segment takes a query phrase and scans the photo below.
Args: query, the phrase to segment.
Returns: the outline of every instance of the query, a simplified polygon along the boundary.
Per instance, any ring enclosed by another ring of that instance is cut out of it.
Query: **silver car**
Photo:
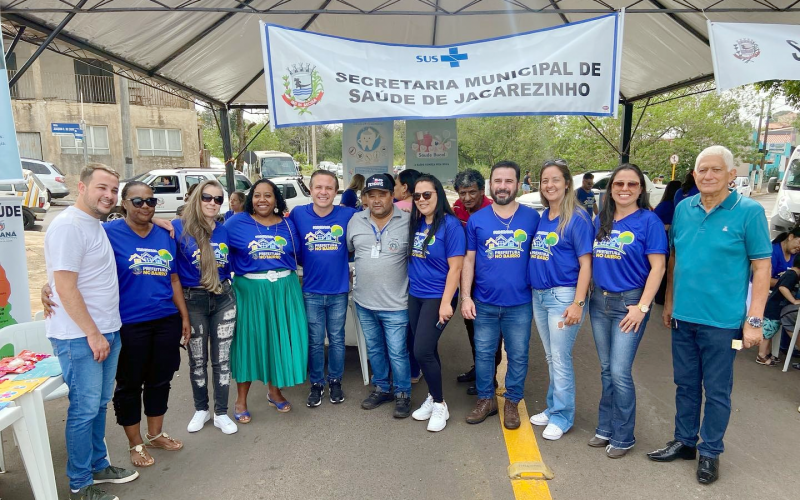
[[[50,199],[55,199],[67,197],[70,192],[66,184],[66,176],[52,163],[40,160],[21,158],[22,168],[32,171],[45,186]]]

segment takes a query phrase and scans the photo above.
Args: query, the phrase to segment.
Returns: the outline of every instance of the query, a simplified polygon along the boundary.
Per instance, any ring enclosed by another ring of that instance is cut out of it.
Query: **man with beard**
[[[490,177],[490,191],[494,204],[488,209],[479,211],[470,218],[467,227],[467,251],[462,272],[462,316],[466,319],[474,319],[478,400],[475,407],[465,420],[473,425],[498,412],[492,381],[494,372],[493,359],[497,351],[501,331],[504,339],[508,362],[505,386],[504,426],[509,429],[517,429],[520,423],[517,405],[523,397],[524,384],[527,373],[529,343],[532,317],[532,295],[526,276],[532,238],[540,219],[536,211],[515,201],[520,182],[520,168],[515,162],[501,161],[492,167]],[[473,295],[473,277],[475,282]]]
[[[407,418],[410,414],[411,373],[406,341],[406,331],[408,324],[408,279],[407,266],[409,223],[409,214],[393,205],[394,180],[386,174],[378,174],[368,177],[363,191],[366,195],[368,210],[356,213],[347,225],[346,237],[348,250],[355,253],[355,277],[353,291],[358,318],[365,337],[370,364],[372,368],[374,391],[361,403],[362,409],[371,410],[388,401],[395,400],[394,418]]]

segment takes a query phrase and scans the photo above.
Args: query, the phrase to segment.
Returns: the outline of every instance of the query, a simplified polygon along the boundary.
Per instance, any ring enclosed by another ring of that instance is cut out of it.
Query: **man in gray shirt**
[[[372,367],[374,390],[362,403],[361,407],[368,410],[376,408],[385,402],[395,400],[394,418],[407,418],[410,414],[410,398],[411,386],[409,358],[406,344],[408,283],[407,266],[409,222],[409,214],[393,206],[394,180],[385,173],[368,177],[363,191],[366,195],[368,209],[353,216],[347,227],[348,250],[355,253],[355,266],[354,297],[359,321],[365,337],[370,363]]]

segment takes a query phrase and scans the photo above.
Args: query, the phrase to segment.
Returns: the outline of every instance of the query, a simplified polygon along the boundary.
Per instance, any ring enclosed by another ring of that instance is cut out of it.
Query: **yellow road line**
[[[505,401],[503,397],[497,396],[501,427],[503,432],[510,463],[527,462],[543,462],[532,427],[529,421],[529,417],[524,400],[520,401],[518,408],[521,423],[520,428],[513,430],[507,430],[503,424],[503,406]],[[548,500],[552,499],[546,480],[542,479],[510,479],[516,500]]]

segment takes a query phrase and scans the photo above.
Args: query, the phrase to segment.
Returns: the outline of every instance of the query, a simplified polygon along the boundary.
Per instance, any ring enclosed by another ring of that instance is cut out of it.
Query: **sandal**
[[[761,356],[757,355],[756,362],[761,365],[768,366],[778,366],[778,362],[770,355],[765,356],[767,357],[762,358]]]
[[[167,433],[162,431],[162,432],[155,436],[151,436],[147,433],[145,434],[144,443],[145,447],[155,448],[162,449],[169,451],[177,451],[183,448],[183,443],[170,437]],[[170,444],[158,443],[154,443],[153,441],[161,437],[162,437]]]
[[[237,413],[234,409],[234,416],[236,421],[242,424],[246,424],[250,422],[251,420],[251,415],[250,415],[248,410],[246,410],[240,413]]]
[[[269,405],[275,407],[278,412],[285,413],[290,411],[292,407],[290,402],[287,400],[280,403],[276,402],[268,395],[268,401]]]
[[[128,448],[130,452],[135,451],[141,458],[144,462],[138,463],[135,462],[133,457],[131,457],[131,462],[134,467],[138,467],[143,468],[152,466],[155,462],[154,458],[148,454],[145,448],[142,444],[138,444]]]

